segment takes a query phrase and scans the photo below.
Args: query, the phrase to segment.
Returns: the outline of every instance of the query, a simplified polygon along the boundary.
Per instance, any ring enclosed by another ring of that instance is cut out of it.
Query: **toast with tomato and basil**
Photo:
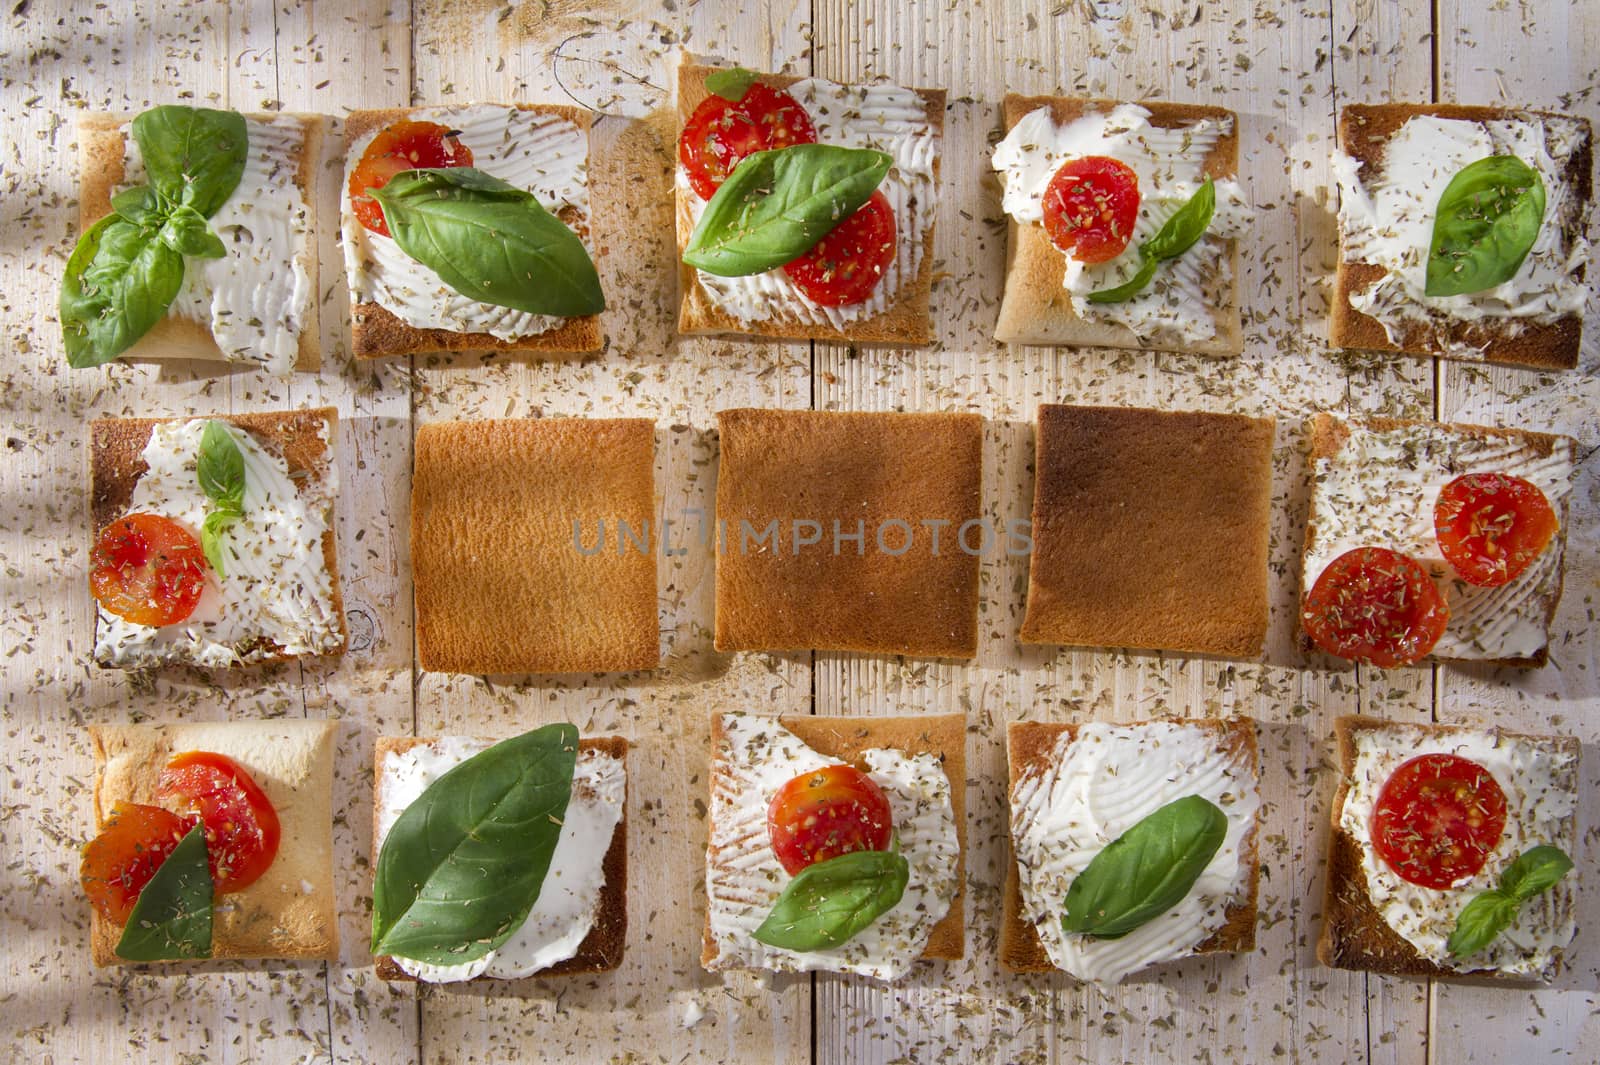
[[[1576,368],[1581,348],[1588,265],[1585,236],[1592,209],[1593,136],[1589,121],[1573,114],[1496,107],[1399,103],[1347,106],[1341,111],[1333,165],[1339,188],[1339,254],[1330,319],[1330,341],[1336,346],[1555,369]]]
[[[589,352],[601,349],[600,312],[606,305],[594,261],[593,214],[588,177],[590,116],[585,110],[561,105],[471,104],[352,112],[345,121],[346,159],[341,204],[341,234],[352,304],[352,346],[357,357],[460,350]]]
[[[964,953],[965,725],[963,716],[849,718],[712,714],[709,831],[706,865],[707,907],[702,963],[707,970],[827,971],[853,973],[891,982],[907,975],[919,958],[958,959]]]
[[[627,741],[618,736],[581,738],[571,724],[555,724],[502,741],[463,737],[379,738],[375,758],[373,950],[377,974],[384,979],[445,983],[601,972],[621,964],[627,929]]]
[[[252,722],[90,726],[94,758],[94,824],[98,834],[81,849],[80,881],[92,908],[90,940],[95,965],[239,958],[332,959],[338,955],[338,932],[332,870],[332,788],[335,722],[275,719]]]
[[[1008,95],[1002,104],[1006,136],[994,149],[991,163],[1000,176],[1009,235],[1006,283],[995,334],[997,340],[1017,343],[1165,349],[1234,356],[1242,350],[1237,243],[1250,224],[1252,210],[1238,181],[1238,115],[1224,108],[1154,101],[1135,103],[1078,97]]]
[[[679,66],[677,86],[679,128],[675,172],[677,234],[680,257],[680,331],[920,345],[932,342],[929,296],[934,270],[934,239],[943,134],[945,91],[907,88],[884,82],[845,85],[826,79],[711,68],[686,61]]]
[[[1305,647],[1385,669],[1432,659],[1535,668],[1548,662],[1551,630],[1564,585],[1567,521],[1578,454],[1575,439],[1523,430],[1381,418],[1347,420],[1323,412],[1309,421],[1311,501],[1302,557],[1301,625]]]
[[[97,419],[89,429],[90,517],[89,589],[97,604],[92,655],[100,666],[133,669],[182,664],[215,668],[344,653],[346,640],[333,514],[339,479],[334,448],[338,430],[337,412],[327,409],[175,419]]]
[[[1393,723],[1370,717],[1341,717],[1335,723],[1341,781],[1333,802],[1323,927],[1317,950],[1320,961],[1334,967],[1413,976],[1480,976],[1520,982],[1547,980],[1558,971],[1576,933],[1579,850],[1577,825],[1580,743],[1575,737],[1526,735],[1494,728]]]
[[[135,116],[90,113],[78,120],[81,237],[65,269],[60,296],[61,324],[70,366],[95,366],[119,358],[221,361],[256,366],[279,375],[320,366],[319,265],[316,242],[318,191],[326,119],[318,115],[258,114],[170,105],[153,108]]]
[[[1157,720],[1132,724],[1011,722],[1007,734],[1011,855],[1004,896],[1000,948],[1001,963],[1014,972],[1065,971],[1082,981],[1113,984],[1146,967],[1202,954],[1253,951],[1255,944],[1260,809],[1256,725],[1249,718]]]

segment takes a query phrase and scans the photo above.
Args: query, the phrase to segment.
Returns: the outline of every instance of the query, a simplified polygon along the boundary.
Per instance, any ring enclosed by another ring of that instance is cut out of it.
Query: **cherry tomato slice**
[[[1330,654],[1386,668],[1418,662],[1432,650],[1449,622],[1449,607],[1426,571],[1412,558],[1384,548],[1369,547],[1352,550],[1333,560],[1319,575],[1303,606],[1302,619],[1306,632],[1317,646]]]
[[[1047,188],[1043,202],[1045,228],[1053,243],[1064,252],[1078,261],[1090,264],[1102,263],[1117,257],[1125,250],[1133,234],[1141,198],[1136,173],[1126,164],[1108,156],[1087,156],[1069,160],[1059,168]]]
[[[82,848],[79,879],[92,905],[107,920],[119,926],[125,925],[140,893],[160,866],[197,822],[194,817],[184,817],[157,806],[119,802],[114,807],[104,829]]]
[[[178,623],[191,615],[202,596],[207,565],[200,543],[182,526],[167,517],[151,513],[133,513],[111,523],[100,534],[90,556],[90,587],[93,595],[107,611],[136,624],[159,627]]]
[[[805,254],[784,266],[785,273],[811,301],[822,306],[843,306],[862,302],[869,298],[895,256],[896,226],[892,208],[882,192],[875,192],[867,202]]]
[[[280,845],[280,824],[271,801],[242,767],[226,756],[210,752],[194,751],[175,755],[160,776],[159,795],[162,801],[199,815],[204,824],[212,877],[217,893],[239,891],[256,881],[271,866]]]
[[[383,187],[397,174],[407,170],[467,167],[473,164],[472,152],[457,140],[456,133],[447,126],[434,122],[403,119],[381,130],[367,147],[350,177],[348,187],[353,213],[366,229],[384,236],[390,235],[381,207],[366,191]]]
[[[879,786],[866,774],[849,765],[835,765],[798,776],[779,789],[769,805],[767,820],[773,849],[784,869],[793,876],[811,864],[857,851],[888,849],[893,827],[889,801]]]
[[[1482,869],[1501,837],[1508,814],[1504,791],[1486,768],[1466,758],[1448,754],[1430,754],[1413,758],[1399,766],[1380,789],[1370,829],[1377,854],[1404,880],[1425,887],[1445,890]]]
[[[1528,480],[1501,473],[1474,473],[1457,477],[1440,490],[1434,513],[1435,531],[1442,553],[1463,580],[1478,586],[1497,587],[1516,579],[1546,549],[1559,527],[1557,516],[1544,492]]]
[[[708,201],[741,160],[754,152],[817,142],[815,130],[807,111],[788,93],[757,82],[751,84],[741,100],[734,102],[713,94],[704,99],[686,122],[679,139],[678,156],[695,193]]]

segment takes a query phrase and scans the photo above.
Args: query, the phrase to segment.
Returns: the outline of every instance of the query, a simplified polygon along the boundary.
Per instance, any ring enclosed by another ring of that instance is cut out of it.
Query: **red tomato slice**
[[[869,298],[895,256],[896,224],[891,206],[882,192],[875,192],[867,202],[805,254],[784,267],[786,274],[811,301],[822,306],[841,306],[859,303]]]
[[[194,751],[175,755],[160,776],[159,797],[164,801],[197,814],[204,823],[212,878],[218,893],[239,891],[256,881],[271,866],[280,845],[280,824],[271,801],[242,767],[226,756],[210,752]]]
[[[397,174],[407,170],[467,167],[473,164],[472,152],[459,142],[455,131],[439,123],[402,119],[380,131],[365,150],[349,180],[348,187],[353,212],[364,227],[383,236],[390,235],[380,204],[365,193],[369,189],[382,188]]]
[[[1490,587],[1502,586],[1519,576],[1547,547],[1560,527],[1555,512],[1542,490],[1526,479],[1500,473],[1474,473],[1457,477],[1440,490],[1434,511],[1435,531],[1442,553],[1463,580],[1475,585]]]
[[[741,100],[734,102],[713,93],[701,102],[684,126],[679,140],[678,157],[695,192],[707,201],[743,158],[756,152],[816,142],[816,131],[805,109],[787,92],[756,82],[751,84]]]
[[[768,807],[767,822],[774,852],[785,870],[793,876],[811,864],[860,850],[886,850],[890,843],[893,825],[889,801],[879,786],[866,774],[849,765],[835,765],[798,776],[779,789]]]
[[[120,802],[115,805],[104,829],[81,850],[80,881],[92,905],[107,920],[119,926],[125,925],[140,893],[160,866],[194,826],[196,819],[179,815],[157,806]]]
[[[1418,662],[1432,650],[1449,622],[1449,607],[1426,571],[1412,558],[1384,548],[1369,547],[1352,550],[1333,560],[1318,577],[1303,605],[1302,620],[1307,633],[1318,647],[1331,654],[1386,668]]]
[[[1379,791],[1371,827],[1373,843],[1378,854],[1403,880],[1429,888],[1445,890],[1482,869],[1503,834],[1507,815],[1506,795],[1490,772],[1476,762],[1451,754],[1430,754],[1413,758],[1397,768]]]
[[[90,587],[95,598],[109,612],[137,624],[157,627],[174,624],[190,616],[202,595],[207,564],[200,544],[183,526],[161,515],[136,512],[109,524],[100,534],[90,556]]]
[[[1141,198],[1136,173],[1124,163],[1107,156],[1089,156],[1069,160],[1060,167],[1048,186],[1043,200],[1044,226],[1053,243],[1065,253],[1081,262],[1095,264],[1113,259],[1125,250],[1133,234]]]

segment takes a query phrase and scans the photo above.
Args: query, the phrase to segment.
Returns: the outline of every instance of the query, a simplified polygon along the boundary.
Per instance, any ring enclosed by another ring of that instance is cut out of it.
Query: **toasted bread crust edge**
[[[1003,968],[1020,973],[1057,971],[1034,927],[1024,914],[1018,867],[1009,829],[1006,834],[1008,856],[1006,881],[1003,891],[999,954]],[[1241,858],[1250,866],[1248,896],[1228,908],[1223,926],[1184,957],[1212,953],[1242,953],[1254,951],[1260,869],[1259,846],[1261,826],[1259,813],[1256,824],[1241,841]],[[1014,721],[1007,726],[1008,785],[1007,790],[1008,827],[1011,791],[1026,772],[1048,765],[1060,736],[1064,733],[1075,739],[1082,724]],[[1248,750],[1253,771],[1259,778],[1259,756],[1255,720],[1247,717],[1156,719],[1215,729],[1230,748]],[[1180,958],[1159,965],[1185,960]]]
[[[599,896],[594,924],[573,957],[524,978],[502,979],[479,976],[460,984],[520,987],[547,977],[606,972],[619,968],[625,951],[628,919],[627,876],[628,793],[632,781],[626,781],[626,764],[630,741],[620,736],[580,737],[579,750],[600,750],[625,762],[625,785],[622,814],[602,863],[605,881]],[[375,874],[381,849],[378,827],[383,783],[383,763],[389,753],[402,753],[418,745],[432,743],[434,738],[378,737],[375,743],[372,866]],[[392,982],[419,982],[388,956],[378,955],[373,960],[377,977]],[[432,985],[447,989],[454,985]]]
[[[732,334],[783,339],[837,340],[892,345],[922,346],[932,343],[933,333],[930,307],[937,211],[924,237],[924,250],[916,277],[886,310],[872,318],[852,323],[842,330],[795,321],[742,321],[718,307],[698,279],[698,271],[680,259],[692,232],[686,197],[694,194],[675,190],[680,305],[677,330],[684,335]],[[708,94],[704,79],[720,69],[685,61],[679,65],[677,77],[678,123],[679,132]],[[946,94],[943,89],[915,89],[926,105],[927,120],[943,137]],[[760,74],[757,81],[780,90],[803,79],[800,75]],[[934,159],[934,180],[936,188],[941,175],[941,154]]]
[[[1385,417],[1345,418],[1326,412],[1319,412],[1307,420],[1306,431],[1309,445],[1308,464],[1313,470],[1318,461],[1335,457],[1349,439],[1351,425],[1378,432],[1417,426],[1431,427],[1471,436],[1508,438],[1526,442],[1547,457],[1560,442],[1571,439],[1560,435],[1520,429],[1482,426],[1463,423],[1443,423],[1417,419],[1398,419]],[[1549,659],[1548,644],[1531,656],[1494,659],[1453,659],[1430,655],[1422,661],[1457,662],[1461,664],[1519,668],[1545,667]],[[1556,537],[1564,553],[1557,584],[1545,617],[1547,634],[1554,621],[1564,589],[1567,536],[1567,508],[1562,508]],[[1305,558],[1313,548],[1317,531],[1313,492],[1301,554],[1299,603],[1303,606],[1310,589],[1304,584]],[[1322,654],[1305,632],[1297,611],[1298,641],[1302,652]]]
[[[1398,342],[1391,341],[1381,323],[1351,306],[1350,296],[1369,287],[1387,273],[1381,266],[1347,261],[1341,241],[1330,310],[1329,341],[1336,347],[1393,352],[1418,357],[1453,357],[1447,349],[1450,344],[1469,344],[1483,349],[1485,362],[1548,369],[1572,369],[1577,366],[1581,347],[1583,316],[1569,315],[1547,324],[1531,325],[1515,335],[1507,335],[1504,330],[1466,322],[1451,323],[1442,340],[1426,323],[1408,323]],[[1391,104],[1372,105],[1350,104],[1341,109],[1338,122],[1339,148],[1360,163],[1363,174],[1377,165],[1389,138],[1411,117],[1426,115],[1447,119],[1482,121],[1523,116],[1574,118],[1578,117],[1530,109],[1438,104]],[[1593,131],[1569,164],[1565,179],[1582,201],[1585,216],[1592,204]]]

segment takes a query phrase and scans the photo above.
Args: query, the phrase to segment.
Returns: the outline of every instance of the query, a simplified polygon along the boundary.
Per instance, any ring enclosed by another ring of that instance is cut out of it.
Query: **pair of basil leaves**
[[[499,948],[520,927],[537,900],[555,852],[570,797],[578,747],[578,732],[574,725],[553,724],[501,742],[459,763],[434,781],[417,800],[406,807],[384,838],[375,872],[371,948],[373,952],[430,964],[452,966],[470,963]]]
[[[117,358],[163,318],[183,283],[186,257],[219,258],[227,253],[222,241],[206,224],[234,192],[245,169],[249,138],[244,118],[236,112],[163,105],[136,116],[131,130],[144,162],[148,183],[126,189],[111,198],[112,212],[84,232],[67,263],[58,305],[69,366],[97,366]]]
[[[1516,275],[1538,237],[1546,207],[1546,192],[1539,173],[1514,155],[1495,155],[1473,162],[1455,175],[1440,198],[1432,231],[1425,277],[1425,295],[1435,298],[1482,292],[1504,283]]]
[[[220,579],[224,574],[223,537],[227,530],[243,516],[243,501],[245,485],[245,465],[242,452],[228,427],[219,421],[210,420],[203,431],[197,458],[197,475],[200,486],[213,505],[202,525],[202,548],[209,563]]]
[[[1087,298],[1091,304],[1108,304],[1126,301],[1141,292],[1153,279],[1161,262],[1177,259],[1197,243],[1209,228],[1215,213],[1215,191],[1213,179],[1206,177],[1199,189],[1166,221],[1158,232],[1139,246],[1140,269],[1124,284],[1090,293]]]
[[[1524,852],[1502,872],[1498,887],[1478,894],[1458,914],[1455,927],[1447,940],[1446,948],[1453,957],[1466,958],[1483,950],[1513,921],[1526,901],[1550,889],[1574,867],[1572,859],[1557,847],[1540,844]]]

